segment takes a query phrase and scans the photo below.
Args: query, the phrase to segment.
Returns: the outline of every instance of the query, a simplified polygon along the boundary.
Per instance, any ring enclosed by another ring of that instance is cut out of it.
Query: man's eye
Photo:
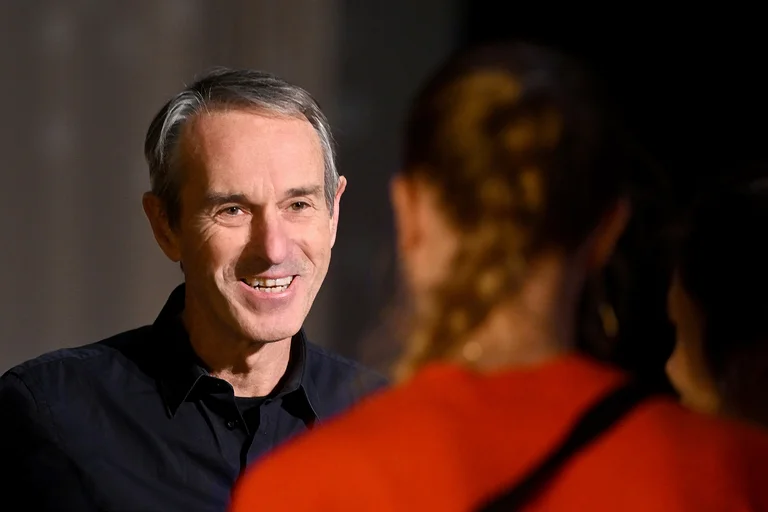
[[[235,216],[240,214],[243,213],[241,209],[242,208],[240,208],[236,206],[231,206],[222,210],[221,213],[228,216]]]
[[[291,205],[291,209],[295,211],[300,211],[304,210],[309,207],[309,204],[305,202],[299,201],[300,202],[296,202]]]

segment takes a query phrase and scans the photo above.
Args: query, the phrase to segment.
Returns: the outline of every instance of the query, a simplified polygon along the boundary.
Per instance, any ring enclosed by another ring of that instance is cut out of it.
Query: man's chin
[[[245,333],[247,340],[254,344],[270,344],[284,341],[292,338],[298,331],[293,333],[287,332],[279,333],[281,332],[249,332]]]
[[[291,338],[301,329],[302,323],[298,322],[294,319],[286,319],[283,321],[273,318],[266,319],[252,318],[240,323],[240,330],[244,337],[254,342],[263,343],[269,343],[276,342]]]
[[[243,336],[255,342],[266,343],[280,341],[292,337],[301,329],[307,312],[302,306],[301,302],[297,296],[286,297],[287,300],[270,301],[254,300],[252,296],[242,296],[235,298],[232,304],[234,316],[232,320],[236,323]]]

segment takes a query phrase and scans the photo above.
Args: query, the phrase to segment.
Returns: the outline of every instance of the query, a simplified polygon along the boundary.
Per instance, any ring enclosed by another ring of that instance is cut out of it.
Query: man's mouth
[[[263,278],[257,278],[259,277],[245,279],[245,278],[239,280],[256,290],[268,293],[279,293],[287,290],[296,276],[289,276],[275,279]]]

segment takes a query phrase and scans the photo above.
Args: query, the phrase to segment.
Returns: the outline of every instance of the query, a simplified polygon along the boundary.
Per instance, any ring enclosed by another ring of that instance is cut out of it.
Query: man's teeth
[[[248,280],[243,280],[248,284],[257,290],[269,293],[278,293],[286,290],[295,278],[292,276],[287,277],[275,279],[255,278]]]

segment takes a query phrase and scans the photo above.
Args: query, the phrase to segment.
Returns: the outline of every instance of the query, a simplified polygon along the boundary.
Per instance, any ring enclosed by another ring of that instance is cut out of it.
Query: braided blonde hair
[[[620,169],[615,167],[617,153],[610,145],[611,132],[600,116],[596,97],[581,70],[563,56],[542,48],[521,44],[488,47],[451,59],[416,99],[409,118],[404,175],[426,180],[437,189],[442,209],[461,237],[447,279],[435,290],[427,307],[417,317],[406,352],[396,372],[403,379],[428,362],[457,351],[469,333],[480,325],[497,303],[514,296],[522,284],[527,268],[543,248],[570,251],[583,241],[618,194]]]

